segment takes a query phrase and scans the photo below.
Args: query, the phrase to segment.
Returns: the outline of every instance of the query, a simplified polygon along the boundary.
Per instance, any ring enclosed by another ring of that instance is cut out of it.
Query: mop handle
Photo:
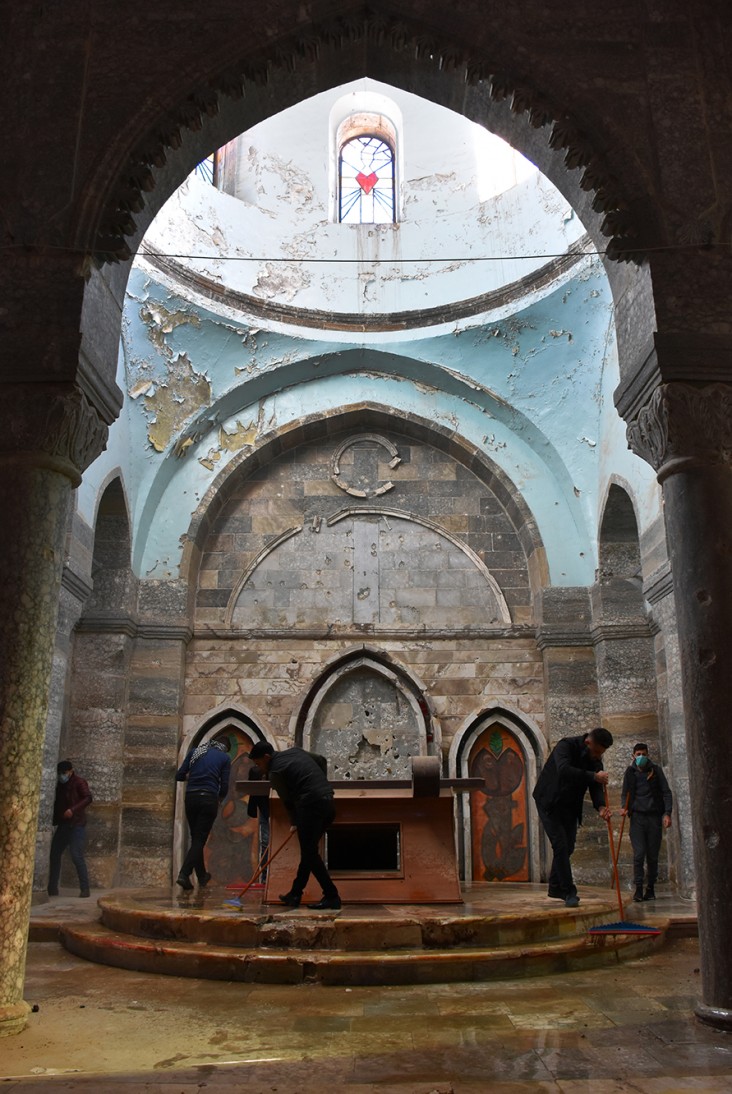
[[[616,863],[619,862],[620,849],[623,836],[624,828],[626,819],[626,815],[623,815],[621,823],[620,833],[619,835],[616,853]],[[626,798],[625,809],[627,814],[630,798],[630,791],[629,791]]]
[[[239,899],[244,895],[262,873],[280,852],[294,835],[295,829],[292,829],[280,845],[261,865],[246,885],[241,889],[236,898]]]
[[[619,910],[620,921],[624,921],[624,913],[617,865],[617,861],[615,855],[614,840],[611,819],[609,816],[606,820],[608,828],[608,832],[611,854],[615,884],[617,894]],[[606,808],[610,809],[607,784],[604,784],[604,795]]]

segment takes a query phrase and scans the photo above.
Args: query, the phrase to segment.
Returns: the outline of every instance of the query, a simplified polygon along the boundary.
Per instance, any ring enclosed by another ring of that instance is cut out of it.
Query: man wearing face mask
[[[652,763],[649,757],[647,744],[639,742],[633,748],[633,761],[625,773],[622,787],[623,815],[631,815],[630,836],[633,852],[635,893],[632,899],[636,902],[654,900],[659,858],[663,828],[670,829],[673,799],[667,779],[660,765]],[[646,890],[643,890],[644,862],[647,868]]]
[[[51,841],[48,896],[58,896],[62,854],[68,848],[79,879],[80,897],[90,897],[88,872],[84,857],[84,849],[86,837],[86,810],[93,800],[87,782],[75,773],[71,761],[65,760],[57,764],[57,782],[53,814],[53,823],[56,827]]]

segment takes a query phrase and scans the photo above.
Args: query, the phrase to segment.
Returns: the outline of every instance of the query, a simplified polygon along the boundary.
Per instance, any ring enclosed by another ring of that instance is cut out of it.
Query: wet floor
[[[94,965],[66,953],[54,942],[30,944],[26,999],[39,1006],[24,1034],[0,1042],[2,1091],[113,1091],[118,1094],[165,1088],[172,1093],[245,1089],[250,1094],[291,1094],[344,1091],[413,1094],[507,1094],[515,1091],[618,1094],[732,1090],[732,1037],[699,1024],[692,1015],[699,988],[698,942],[680,938],[655,955],[607,969],[507,982],[387,988],[266,985],[202,981],[136,973]]]

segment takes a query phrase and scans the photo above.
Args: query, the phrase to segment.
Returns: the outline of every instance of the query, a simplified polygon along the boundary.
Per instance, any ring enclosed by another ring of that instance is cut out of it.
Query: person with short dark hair
[[[577,829],[582,822],[583,802],[588,790],[594,806],[604,820],[610,819],[611,811],[605,804],[604,789],[608,781],[608,775],[603,769],[602,756],[613,743],[612,734],[603,727],[597,727],[584,735],[562,738],[553,749],[537,781],[533,794],[540,820],[553,849],[553,860],[549,877],[548,896],[555,899],[562,899],[567,907],[577,907],[580,902],[571,869],[571,856],[575,848]]]
[[[176,781],[186,781],[185,810],[191,838],[190,848],[181,866],[176,882],[184,891],[192,891],[191,873],[195,870],[199,888],[205,888],[212,876],[206,869],[204,859],[204,848],[218,813],[219,803],[225,799],[228,792],[231,767],[227,744],[219,740],[211,739],[191,748],[176,774]]]
[[[270,781],[287,810],[298,836],[301,857],[297,872],[289,891],[278,898],[282,903],[291,907],[298,907],[311,872],[324,891],[321,900],[308,906],[316,910],[336,910],[341,908],[340,896],[320,855],[318,847],[320,839],[335,818],[334,795],[326,776],[324,759],[295,746],[277,753],[270,743],[260,741],[250,750],[249,757]]]
[[[673,796],[666,777],[660,765],[650,761],[647,743],[639,742],[634,745],[632,762],[625,772],[621,794],[623,804],[622,815],[630,815],[630,838],[633,851],[634,882],[635,888],[633,899],[636,903],[655,899],[655,885],[658,874],[658,862],[663,829],[671,826]],[[646,868],[646,888],[644,893],[644,864]]]
[[[75,773],[71,760],[62,760],[57,765],[57,781],[53,812],[53,823],[55,827],[50,850],[48,896],[58,896],[62,854],[68,848],[77,873],[80,887],[79,896],[89,898],[90,892],[88,872],[84,856],[86,837],[86,810],[93,800],[87,781]]]

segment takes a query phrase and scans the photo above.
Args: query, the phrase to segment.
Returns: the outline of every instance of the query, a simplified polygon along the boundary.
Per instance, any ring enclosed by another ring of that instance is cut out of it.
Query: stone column
[[[732,753],[729,726],[732,709],[732,385],[723,382],[698,385],[682,382],[661,383],[627,416],[629,446],[656,468],[663,491],[667,537],[673,577],[681,653],[682,684],[690,769],[690,790],[694,833],[702,975],[702,999],[697,1008],[698,1016],[713,1024],[732,1029],[732,811]]]
[[[41,775],[41,764],[62,569],[64,541],[72,490],[80,481],[80,473],[102,451],[108,431],[82,392],[71,383],[43,384],[4,384],[0,406],[0,556],[3,568],[0,592],[0,768],[3,777],[0,795],[0,843],[3,859],[0,877],[0,1036],[21,1031],[29,1009],[22,997]]]

